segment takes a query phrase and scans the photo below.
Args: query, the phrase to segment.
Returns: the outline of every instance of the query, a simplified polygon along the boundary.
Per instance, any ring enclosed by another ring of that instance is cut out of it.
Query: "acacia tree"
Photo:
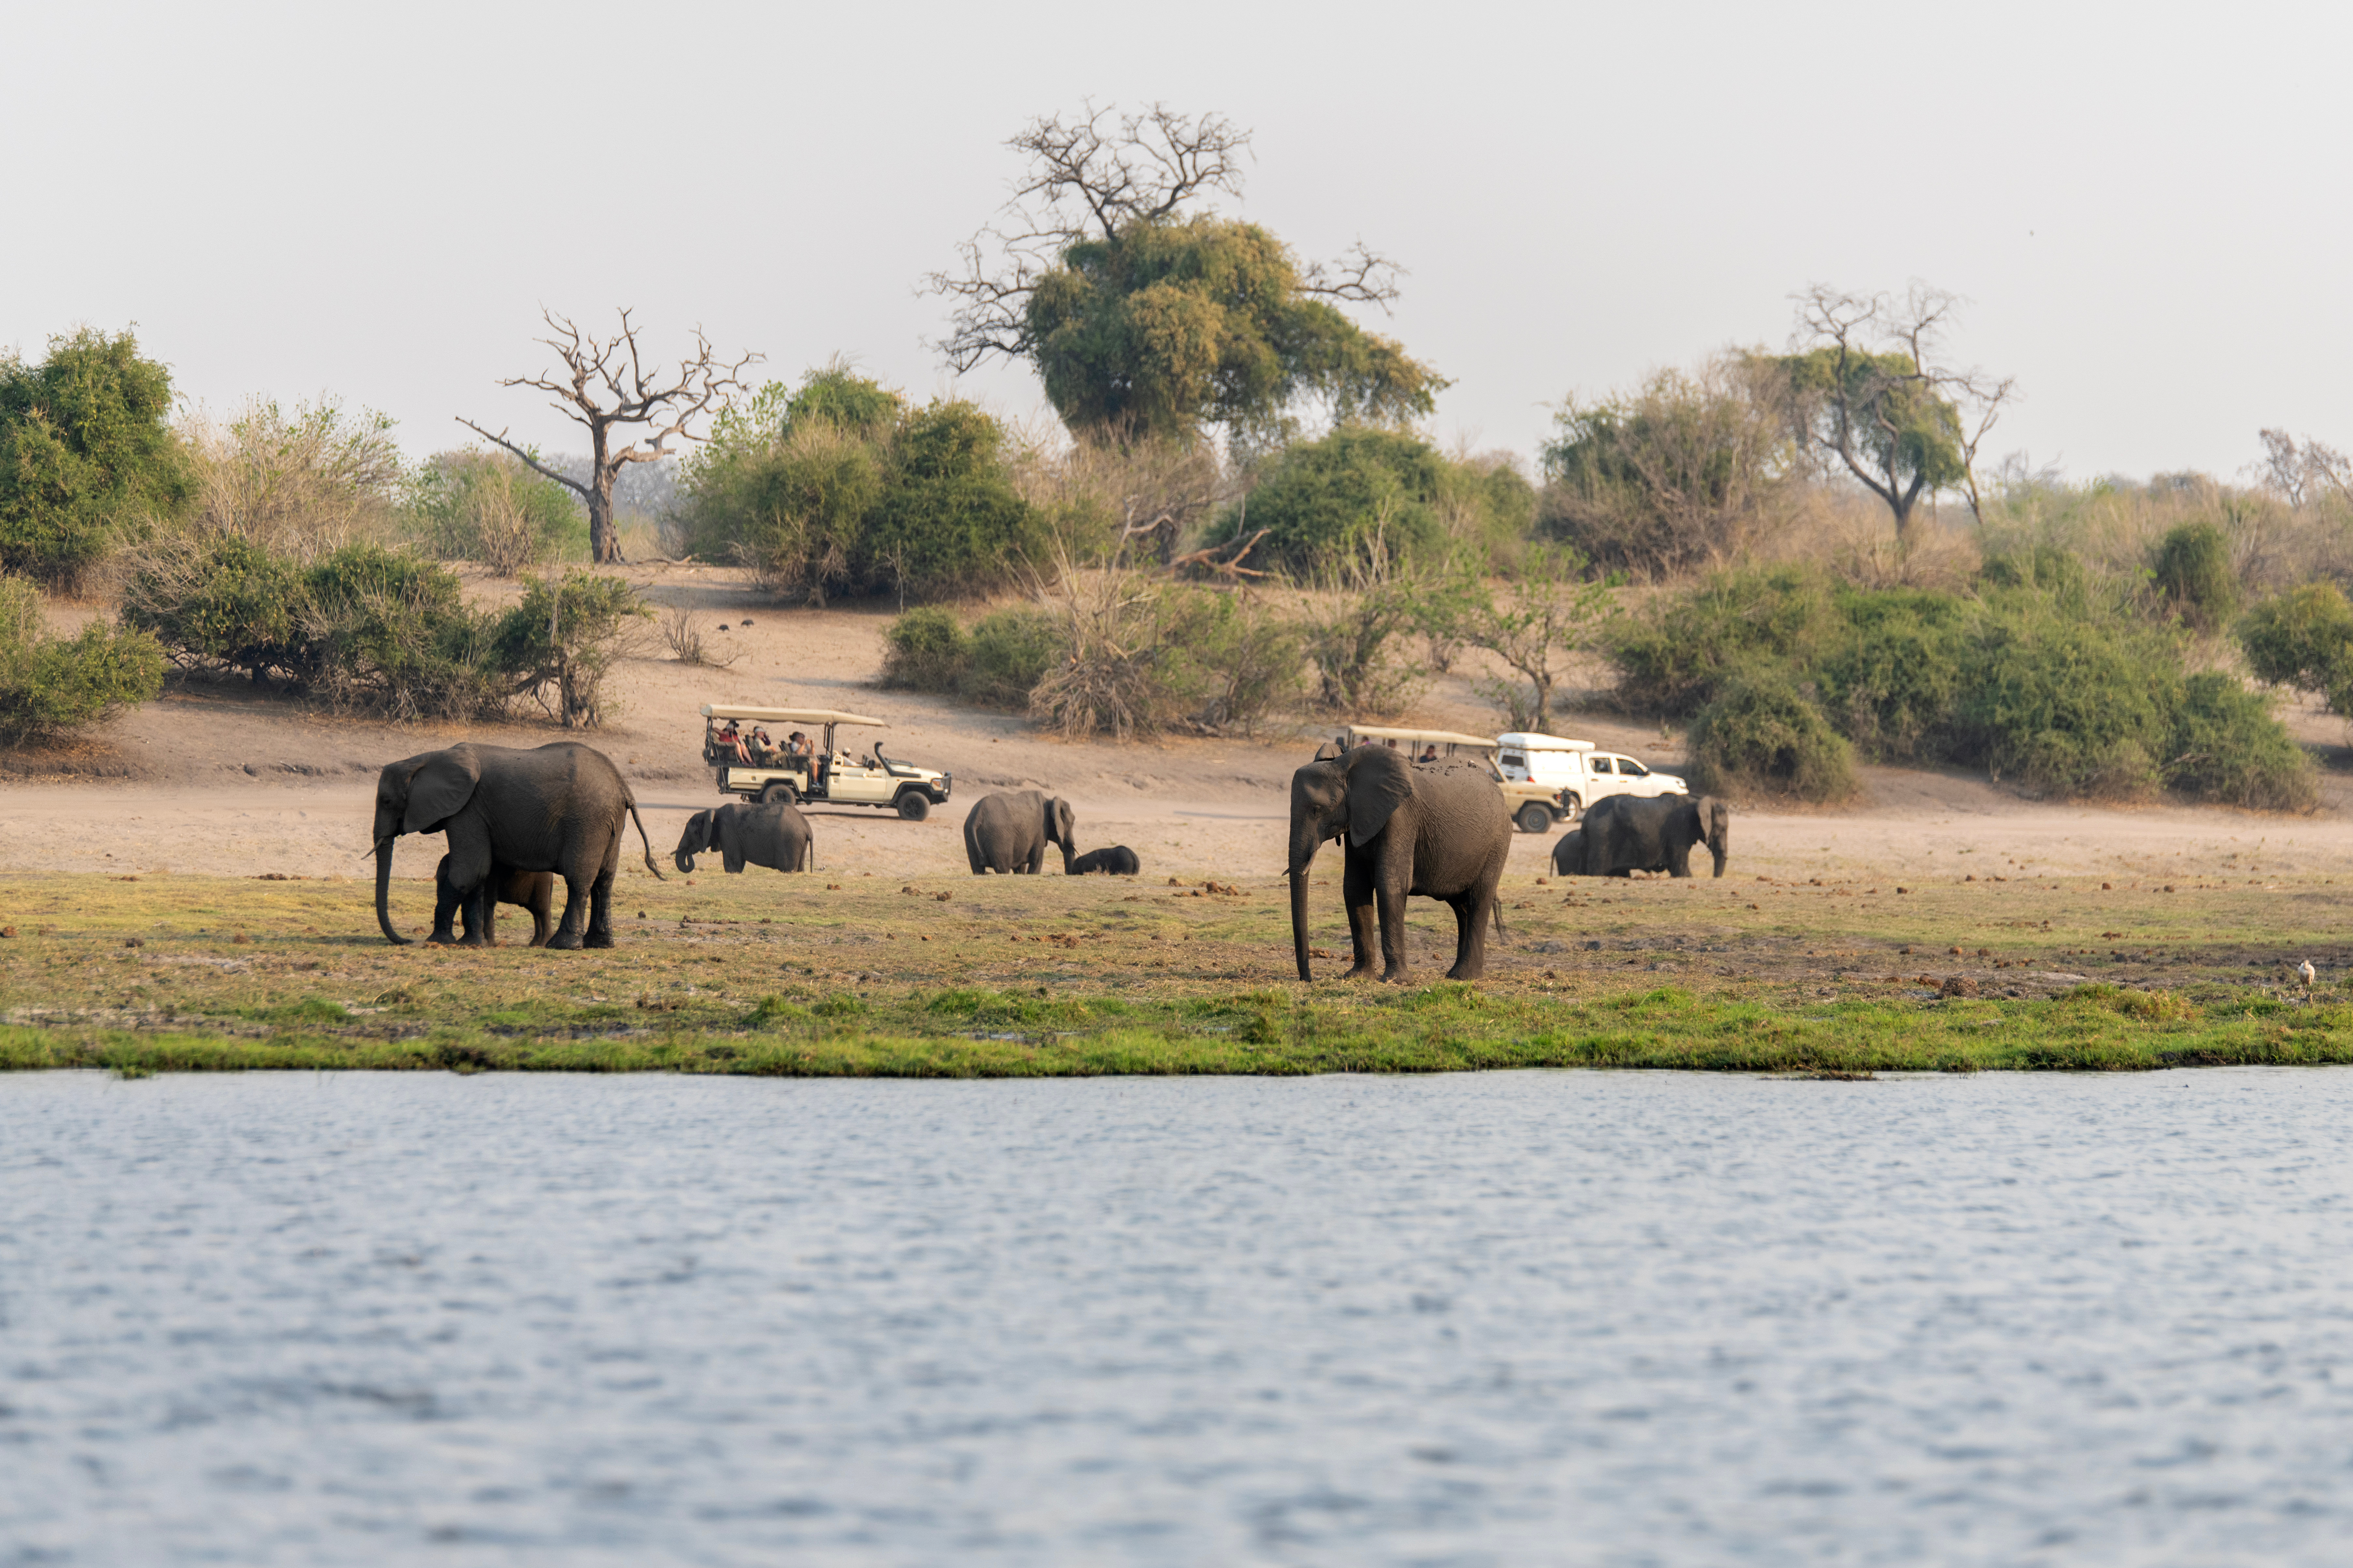
[[[1817,283],[1799,298],[1798,352],[1776,362],[1788,378],[1793,426],[1810,445],[1836,458],[1853,477],[1889,507],[1901,542],[1921,495],[1957,486],[1982,523],[1981,496],[1975,470],[1978,448],[2015,392],[2014,380],[1952,367],[1941,360],[1944,337],[1959,300],[1954,295],[1915,282],[1901,300],[1886,294],[1856,295]]]
[[[458,421],[513,455],[542,475],[565,486],[581,498],[588,510],[592,559],[600,565],[622,561],[613,514],[613,490],[620,471],[628,463],[655,461],[669,456],[670,439],[700,440],[690,426],[744,389],[739,373],[765,356],[748,352],[731,364],[718,361],[709,341],[698,327],[693,354],[682,357],[673,376],[646,370],[630,310],[623,309],[617,335],[600,341],[559,313],[542,310],[554,336],[536,340],[554,350],[564,366],[560,374],[502,379],[501,386],[529,386],[553,395],[553,406],[588,430],[591,448],[590,479],[584,484],[542,463],[536,453],[460,416]],[[630,426],[647,426],[646,433],[617,447],[615,430]]]
[[[1397,297],[1396,266],[1360,244],[1337,263],[1303,265],[1268,230],[1202,209],[1217,192],[1239,197],[1250,134],[1214,112],[1192,118],[1159,106],[1125,117],[1092,106],[1066,123],[1059,115],[1038,119],[1007,143],[1030,163],[997,223],[963,246],[963,269],[930,275],[927,288],[956,301],[948,336],[937,344],[951,368],[964,373],[997,355],[1029,362],[1041,375],[1049,399],[1075,435],[1119,441],[1194,438],[1204,425],[1233,431],[1274,426],[1296,402],[1322,398],[1338,417],[1398,418],[1427,412],[1446,383],[1388,340],[1361,331],[1335,302],[1388,305]]]
[[[1461,571],[1449,590],[1430,596],[1427,613],[1432,631],[1487,650],[1522,679],[1482,679],[1478,689],[1504,713],[1512,729],[1544,732],[1550,723],[1553,697],[1571,656],[1592,643],[1595,626],[1618,612],[1612,583],[1586,578],[1587,560],[1573,549],[1557,545],[1538,545],[1526,551],[1499,595],[1472,570]]]

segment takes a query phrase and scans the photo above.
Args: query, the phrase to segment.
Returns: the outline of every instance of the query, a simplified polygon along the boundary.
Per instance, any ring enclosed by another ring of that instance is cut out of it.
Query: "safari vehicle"
[[[1597,800],[1615,794],[1648,797],[1689,793],[1681,776],[1654,772],[1632,757],[1599,751],[1591,742],[1533,732],[1509,732],[1500,736],[1497,764],[1509,790],[1514,784],[1550,790],[1565,816],[1574,817]]]
[[[891,809],[908,821],[923,821],[931,806],[949,800],[952,774],[918,767],[888,757],[879,739],[871,743],[869,754],[856,758],[837,748],[837,727],[844,725],[886,728],[886,721],[830,710],[703,705],[699,710],[706,721],[702,757],[716,770],[717,787],[724,795],[751,796],[762,804],[814,802]],[[789,755],[782,751],[795,729],[819,732],[809,754]],[[764,753],[751,734],[754,726],[768,729],[776,749]],[[721,729],[731,721],[742,733],[743,754]]]
[[[1475,755],[1497,782],[1514,824],[1522,832],[1546,832],[1559,817],[1577,816],[1577,806],[1563,804],[1558,788],[1523,777],[1514,779],[1498,766],[1494,756],[1501,747],[1497,739],[1444,731],[1353,725],[1342,731],[1342,739],[1350,746],[1367,744],[1389,745],[1420,758],[1434,751],[1441,758]]]

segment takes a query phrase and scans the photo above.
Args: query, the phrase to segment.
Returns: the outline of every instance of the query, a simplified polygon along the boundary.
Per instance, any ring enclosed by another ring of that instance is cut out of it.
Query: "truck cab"
[[[1505,779],[1542,784],[1556,790],[1567,816],[1575,818],[1595,801],[1613,794],[1649,797],[1689,793],[1683,777],[1654,771],[1632,756],[1599,751],[1592,742],[1535,732],[1509,732],[1498,737],[1497,768]]]

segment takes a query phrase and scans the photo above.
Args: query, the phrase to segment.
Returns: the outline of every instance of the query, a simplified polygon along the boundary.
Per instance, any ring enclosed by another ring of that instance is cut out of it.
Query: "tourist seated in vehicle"
[[[1422,763],[1435,763],[1440,760],[1439,752],[1434,743],[1426,744],[1426,750],[1418,760]]]
[[[783,752],[776,744],[764,727],[755,727],[749,742],[749,748],[755,762],[762,766],[778,766],[783,760]]]
[[[706,727],[706,756],[715,761],[723,762],[731,758],[749,765],[753,760],[734,721],[730,720],[715,727]]]

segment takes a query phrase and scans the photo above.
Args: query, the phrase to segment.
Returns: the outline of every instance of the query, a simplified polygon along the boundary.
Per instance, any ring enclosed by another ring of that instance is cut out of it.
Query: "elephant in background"
[[[1695,845],[1704,845],[1713,858],[1715,878],[1724,876],[1729,851],[1728,804],[1715,797],[1680,795],[1643,798],[1612,795],[1597,802],[1586,811],[1579,825],[1554,846],[1554,866],[1562,875],[1625,876],[1633,870],[1667,871],[1675,878],[1691,878],[1691,853]]]
[[[1139,869],[1138,858],[1132,849],[1124,846],[1114,847],[1091,851],[1078,857],[1070,863],[1070,875],[1093,874],[1136,875]]]
[[[504,903],[525,909],[533,918],[533,932],[529,947],[547,946],[554,928],[552,914],[554,879],[552,873],[525,871],[494,865],[491,878],[469,898],[453,886],[448,877],[452,858],[446,854],[436,867],[436,931],[446,929],[454,915],[461,917],[466,933],[470,936],[479,929],[483,945],[497,946],[495,905]]]
[[[1377,911],[1385,981],[1407,978],[1405,901],[1409,895],[1437,898],[1452,907],[1458,922],[1457,954],[1448,978],[1474,981],[1483,974],[1485,925],[1492,917],[1499,936],[1504,934],[1496,888],[1511,849],[1514,826],[1489,772],[1462,764],[1410,765],[1398,751],[1364,745],[1297,769],[1293,778],[1288,870],[1294,951],[1301,980],[1312,980],[1307,933],[1308,872],[1323,842],[1338,837],[1344,843],[1343,894],[1355,952],[1349,979],[1373,973],[1374,924]]]
[[[448,840],[446,885],[452,896],[450,911],[437,906],[435,942],[453,941],[448,921],[457,905],[480,900],[495,867],[562,876],[566,887],[566,906],[547,947],[556,950],[612,946],[611,892],[626,825],[636,821],[648,870],[659,879],[631,792],[608,757],[586,745],[563,741],[531,750],[465,743],[390,763],[379,775],[374,821],[377,919],[386,939],[403,945],[387,910],[391,865],[396,838],[406,834],[444,832]],[[460,945],[481,946],[487,940],[481,929],[470,930]]]
[[[1060,847],[1066,874],[1071,873],[1075,850],[1073,809],[1065,799],[1034,791],[990,794],[976,803],[964,823],[964,836],[972,874],[1038,874],[1042,867],[1048,844]]]
[[[693,873],[695,854],[714,851],[720,852],[726,873],[741,873],[749,863],[786,873],[813,869],[813,833],[807,819],[794,806],[780,801],[764,805],[733,804],[694,814],[690,819],[673,854],[674,864],[681,872]]]

